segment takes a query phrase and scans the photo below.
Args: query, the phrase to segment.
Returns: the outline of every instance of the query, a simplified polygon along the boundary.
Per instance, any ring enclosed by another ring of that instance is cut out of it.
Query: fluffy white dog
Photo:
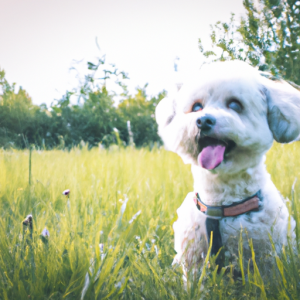
[[[174,224],[176,261],[182,263],[188,268],[198,262],[205,256],[212,231],[213,237],[211,254],[216,254],[221,248],[225,250],[225,256],[238,254],[238,244],[241,228],[246,230],[248,238],[252,240],[256,255],[271,251],[270,234],[278,250],[287,242],[287,236],[293,232],[296,223],[290,216],[284,200],[272,182],[264,164],[265,154],[271,147],[274,139],[281,143],[288,143],[297,140],[300,133],[300,92],[284,81],[273,81],[263,76],[254,68],[243,62],[232,61],[213,63],[202,67],[196,78],[183,86],[174,99],[164,98],[157,106],[156,117],[159,127],[159,133],[163,140],[166,148],[180,155],[184,162],[191,164],[194,181],[194,192],[189,193],[178,210],[178,219]],[[244,255],[249,249],[248,243],[244,243]],[[217,262],[222,265],[224,253]]]

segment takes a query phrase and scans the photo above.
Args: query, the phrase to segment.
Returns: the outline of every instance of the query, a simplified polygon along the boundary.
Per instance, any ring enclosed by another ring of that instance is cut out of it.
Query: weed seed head
[[[31,214],[29,214],[29,216],[28,214],[24,220],[23,219],[22,225],[23,223],[23,227],[25,230],[28,226],[32,231],[33,227],[33,223],[32,225],[33,221],[33,218]]]
[[[64,190],[62,194],[66,196],[68,196],[70,193],[70,189],[65,189],[67,190]]]

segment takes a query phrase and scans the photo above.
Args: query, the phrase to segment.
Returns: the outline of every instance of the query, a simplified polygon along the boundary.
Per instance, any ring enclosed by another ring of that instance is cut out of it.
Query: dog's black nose
[[[208,131],[213,128],[216,123],[216,118],[210,115],[206,115],[201,117],[196,120],[196,123],[199,129],[201,129],[203,131]]]

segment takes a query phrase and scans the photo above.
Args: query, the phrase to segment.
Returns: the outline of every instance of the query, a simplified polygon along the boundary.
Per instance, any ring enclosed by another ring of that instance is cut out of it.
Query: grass
[[[234,278],[231,265],[227,268],[229,272],[216,273],[213,260],[202,268],[200,280],[192,280],[184,287],[181,268],[171,266],[174,255],[172,224],[177,219],[176,210],[191,189],[193,184],[189,166],[184,165],[175,154],[157,149],[152,150],[131,148],[123,149],[113,148],[108,151],[96,149],[88,150],[85,148],[73,150],[69,152],[60,150],[32,152],[31,186],[29,183],[29,151],[0,151],[0,299],[187,299],[300,299],[300,265],[298,256],[292,246],[286,247],[281,254],[272,253],[274,268],[270,277],[263,280],[257,267],[243,270],[247,279]],[[300,180],[300,143],[284,145],[275,144],[267,157],[267,167],[275,184],[284,196],[294,200],[289,208],[298,222],[299,199],[300,185],[296,183],[292,191],[292,186],[297,176]],[[33,231],[23,229],[22,221],[28,213],[33,215]],[[41,233],[46,226],[50,233],[50,238],[41,237]],[[71,190],[69,202],[67,197],[61,194],[66,188]]]

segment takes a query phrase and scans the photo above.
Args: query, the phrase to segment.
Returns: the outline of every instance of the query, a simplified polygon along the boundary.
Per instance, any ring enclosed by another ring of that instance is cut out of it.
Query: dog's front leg
[[[196,265],[205,257],[208,248],[207,243],[206,232],[206,228],[205,224],[206,216],[198,210],[194,202],[194,197],[195,193],[189,193],[177,211],[178,217],[177,221],[173,223],[175,246],[175,250],[177,254],[174,259],[173,264],[176,263],[182,264],[187,271],[192,267]]]

